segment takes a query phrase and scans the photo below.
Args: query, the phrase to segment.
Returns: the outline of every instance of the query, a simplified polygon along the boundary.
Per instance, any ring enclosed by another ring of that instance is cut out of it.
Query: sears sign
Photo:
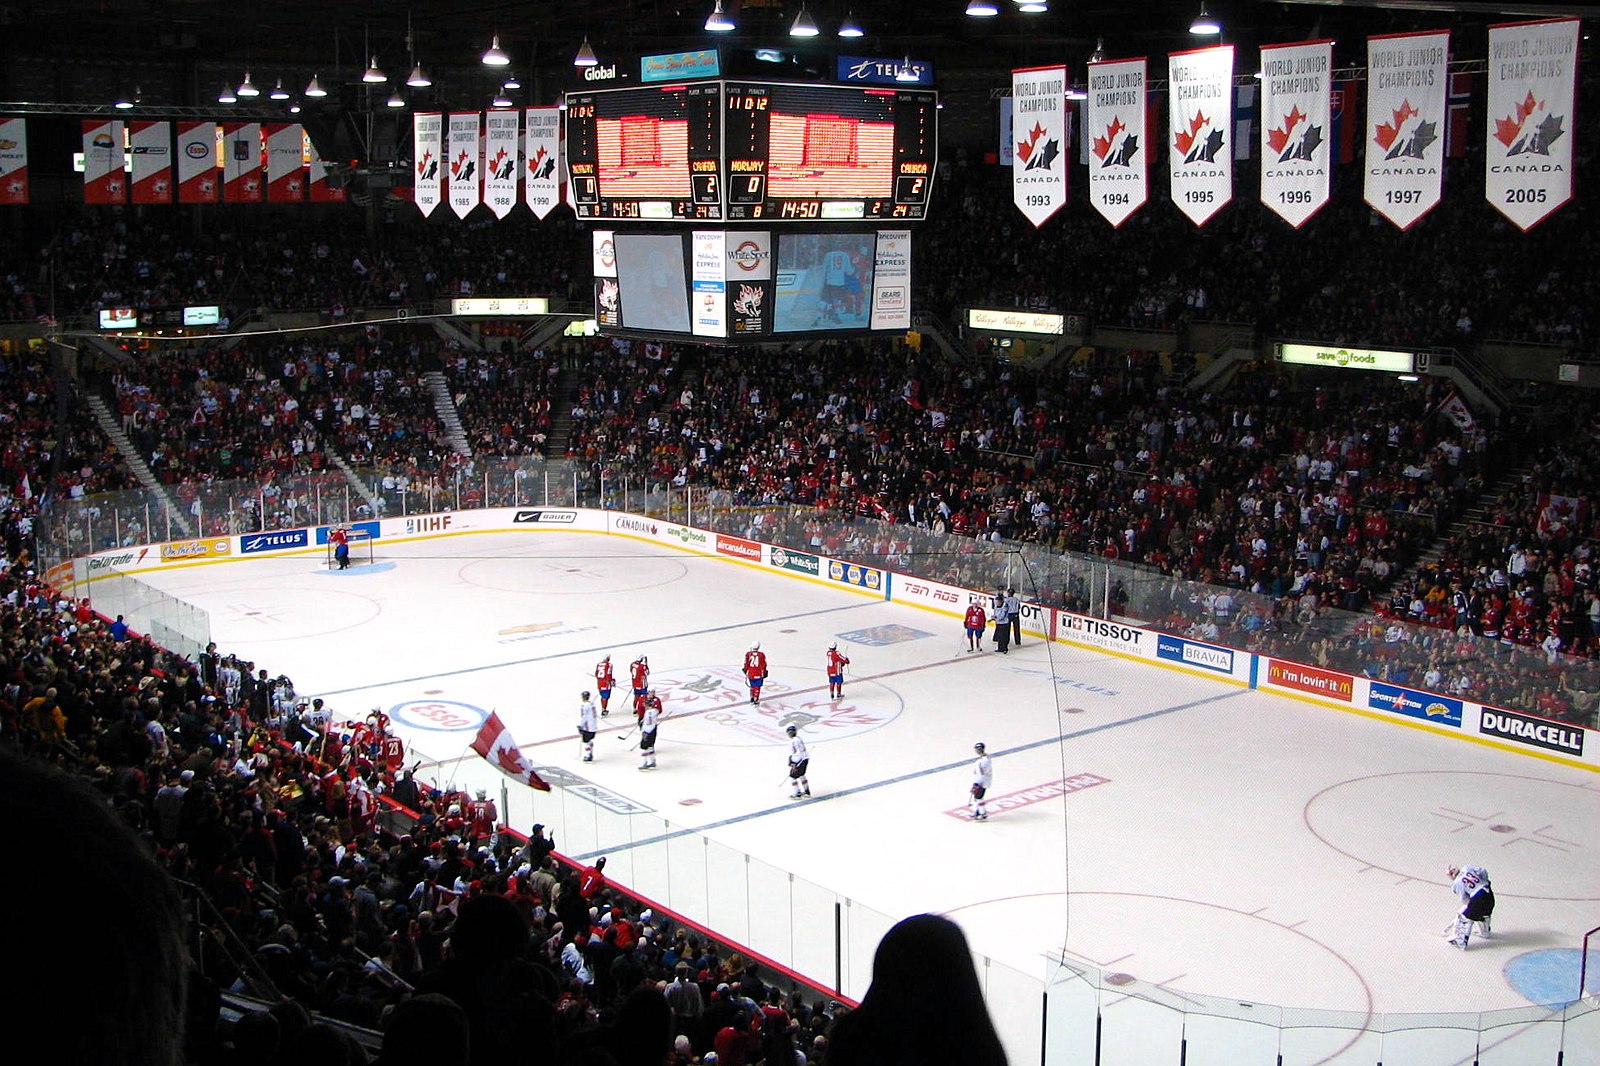
[[[307,547],[309,542],[308,532],[304,529],[291,530],[241,535],[240,542],[240,554],[247,554]]]

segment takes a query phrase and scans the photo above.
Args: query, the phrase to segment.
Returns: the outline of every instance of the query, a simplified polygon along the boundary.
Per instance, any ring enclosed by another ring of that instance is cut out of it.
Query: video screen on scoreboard
[[[568,102],[567,147],[573,198],[579,218],[688,220],[721,218],[721,164],[720,85],[716,83],[622,88],[571,95]]]
[[[689,333],[689,303],[683,234],[617,232],[614,237],[621,323],[624,329],[653,333]]]
[[[785,233],[778,245],[773,323],[775,333],[813,332],[866,329],[871,325],[875,235],[870,233]]]

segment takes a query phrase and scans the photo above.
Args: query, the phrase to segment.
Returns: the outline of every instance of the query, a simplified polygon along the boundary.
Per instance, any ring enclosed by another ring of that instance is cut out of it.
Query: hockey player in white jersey
[[[583,691],[581,697],[577,727],[580,737],[580,749],[582,761],[594,761],[594,740],[598,727],[598,716],[589,691]]]
[[[788,760],[788,775],[792,785],[791,798],[802,798],[811,796],[808,777],[809,756],[807,747],[796,726],[791,724],[785,729],[791,744]]]
[[[1487,939],[1491,936],[1490,923],[1495,904],[1495,899],[1487,870],[1481,866],[1469,865],[1462,867],[1451,865],[1447,871],[1452,880],[1451,889],[1462,903],[1462,907],[1453,924],[1449,942],[1463,950],[1467,948],[1475,923],[1481,928],[1481,936]]]
[[[659,724],[663,712],[661,702],[652,689],[647,694],[639,724],[640,735],[639,746],[641,757],[640,770],[653,770],[656,766],[656,756],[655,749]]]
[[[977,757],[972,766],[972,783],[970,788],[971,804],[971,819],[976,820],[987,820],[985,797],[992,784],[992,762],[986,751],[985,743],[979,742],[974,745],[974,751]]]

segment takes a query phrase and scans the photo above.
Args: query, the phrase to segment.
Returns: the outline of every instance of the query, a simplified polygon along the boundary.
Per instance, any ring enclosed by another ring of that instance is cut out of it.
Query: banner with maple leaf
[[[0,205],[24,205],[29,203],[28,155],[25,118],[0,118]]]
[[[174,183],[172,167],[172,124],[167,121],[133,120],[129,122],[129,137],[132,154],[131,199],[135,204],[168,204],[174,200]]]
[[[1489,27],[1488,128],[1485,153],[1486,195],[1492,205],[1525,232],[1573,198],[1573,131],[1576,127],[1576,74],[1580,28],[1578,19],[1561,19]]]
[[[472,743],[472,749],[502,772],[540,791],[551,791],[549,784],[543,780],[523,756],[497,712],[491,712]]]
[[[429,217],[443,200],[445,164],[443,160],[443,114],[438,112],[416,112],[413,117],[413,200],[424,217]]]
[[[1261,147],[1262,159],[1260,195],[1263,205],[1298,229],[1330,201],[1332,167],[1330,130],[1332,93],[1332,40],[1319,40],[1261,47],[1262,95]]]
[[[180,203],[215,203],[219,196],[219,185],[217,171],[217,129],[215,121],[179,121],[176,125],[176,166],[178,186],[178,199]]]
[[[1373,36],[1368,39],[1368,83],[1364,198],[1369,207],[1402,229],[1409,229],[1442,199],[1443,152],[1442,125],[1445,115],[1449,35],[1448,31]]]
[[[483,164],[484,200],[497,219],[504,219],[518,201],[520,134],[520,111],[507,109],[488,111],[485,121]]]
[[[223,199],[230,203],[260,203],[264,198],[262,130],[260,122],[232,122],[223,124]]]
[[[1012,168],[1014,205],[1037,227],[1041,226],[1067,202],[1068,128],[1067,124],[1066,69],[1063,65],[1012,70],[1012,99],[1015,146]]]
[[[1116,228],[1148,201],[1148,141],[1146,125],[1147,59],[1142,58],[1090,64],[1084,135],[1088,141],[1089,195],[1092,207]]]
[[[300,123],[267,123],[264,127],[266,143],[266,175],[267,201],[277,203],[301,203],[305,198],[304,133]]]
[[[538,219],[544,219],[560,202],[561,169],[558,164],[560,147],[560,113],[558,107],[531,107],[524,110],[523,198]]]
[[[329,165],[320,155],[314,142],[306,140],[308,160],[307,174],[310,201],[314,203],[342,203],[347,201],[347,190],[342,183],[336,186],[329,179]]]
[[[125,204],[127,197],[125,167],[125,123],[119,120],[86,119],[82,121],[82,141],[84,157],[84,203],[89,204]]]
[[[481,112],[451,112],[448,119],[447,174],[449,204],[458,217],[464,220],[481,201]]]
[[[1232,199],[1233,183],[1233,93],[1232,83],[1234,50],[1230,45],[1169,54],[1169,167],[1172,201],[1196,226],[1202,226]]]

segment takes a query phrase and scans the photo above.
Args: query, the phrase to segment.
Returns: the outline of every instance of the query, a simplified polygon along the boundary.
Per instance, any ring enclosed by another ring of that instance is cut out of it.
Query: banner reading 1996
[[[1486,153],[1486,196],[1492,205],[1525,232],[1571,199],[1573,192],[1573,131],[1576,127],[1576,73],[1580,20],[1565,19],[1490,27]]]
[[[1446,110],[1446,75],[1449,39],[1448,31],[1371,37],[1368,43],[1368,91],[1365,196],[1367,205],[1402,229],[1407,229],[1440,202],[1442,196],[1443,122]]]
[[[1146,203],[1148,196],[1148,137],[1146,129],[1147,60],[1142,58],[1089,64],[1089,89],[1083,135],[1089,142],[1089,196],[1092,207],[1114,226],[1118,226]]]
[[[1067,203],[1067,152],[1066,69],[1063,65],[1013,70],[1012,78],[1014,156],[1012,168],[1014,204],[1037,228]]]
[[[1233,124],[1233,46],[1223,46],[1169,55],[1169,127],[1171,138],[1168,147],[1172,199],[1177,207],[1199,227],[1232,199]]]
[[[1332,40],[1325,40],[1261,47],[1262,93],[1261,138],[1262,165],[1260,197],[1265,206],[1298,229],[1330,200],[1331,168],[1331,96]]]

